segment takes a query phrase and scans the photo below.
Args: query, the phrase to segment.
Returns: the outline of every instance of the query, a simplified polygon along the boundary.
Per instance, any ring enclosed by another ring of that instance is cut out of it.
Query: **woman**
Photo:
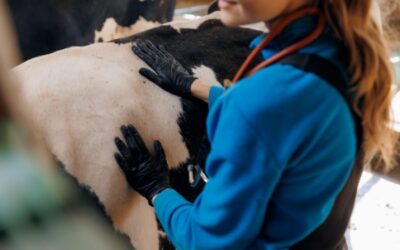
[[[227,90],[194,78],[163,47],[157,47],[146,41],[138,41],[132,50],[154,70],[141,69],[140,73],[167,91],[183,97],[193,96],[208,102],[210,109],[207,121],[207,131],[211,146],[205,168],[209,180],[204,189],[194,203],[190,203],[168,186],[167,165],[161,145],[157,140],[154,144],[155,156],[151,156],[134,127],[130,125],[121,128],[126,143],[116,137],[116,144],[119,151],[115,156],[130,185],[153,205],[158,218],[175,246],[180,249],[289,249],[315,230],[327,219],[338,196],[348,179],[361,141],[366,160],[376,154],[389,168],[394,147],[394,139],[388,127],[391,95],[391,85],[393,78],[386,46],[378,27],[370,13],[373,0],[288,0],[276,1],[254,0],[220,0],[221,18],[226,25],[240,25],[264,20],[271,32],[254,40],[250,46],[262,49],[261,53],[266,62],[250,71],[248,65],[254,55],[246,62],[235,78],[235,84]],[[362,131],[356,128],[362,124]],[[331,80],[340,76],[338,81]],[[300,66],[296,61],[300,57]]]

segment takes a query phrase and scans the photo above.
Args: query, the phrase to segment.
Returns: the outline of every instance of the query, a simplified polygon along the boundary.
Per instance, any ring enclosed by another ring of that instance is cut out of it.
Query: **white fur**
[[[100,31],[95,30],[95,42],[99,42],[101,38],[104,41],[110,41],[116,39],[127,37],[135,34],[149,29],[154,28],[160,25],[160,23],[145,20],[141,15],[135,23],[128,27],[125,27],[118,25],[114,18],[107,18],[104,23]]]
[[[213,85],[217,85],[221,86],[221,83],[219,83],[214,72],[208,67],[202,65],[198,67],[196,67],[193,69],[192,70],[194,74],[195,77],[202,79],[202,81],[209,83]]]

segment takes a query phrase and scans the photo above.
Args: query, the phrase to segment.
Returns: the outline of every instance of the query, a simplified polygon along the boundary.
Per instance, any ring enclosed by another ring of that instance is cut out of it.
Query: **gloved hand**
[[[145,41],[138,39],[135,46],[132,47],[133,52],[154,70],[154,72],[145,68],[140,68],[139,73],[165,90],[173,94],[184,97],[187,97],[191,95],[191,86],[196,79],[161,45],[160,46],[156,46],[151,42],[147,40]]]
[[[122,126],[121,131],[124,137],[125,143],[119,138],[115,137],[115,143],[119,152],[114,155],[118,164],[124,173],[129,185],[148,200],[149,203],[152,207],[152,198],[161,191],[169,187],[168,166],[165,157],[164,151],[160,142],[155,140],[154,145],[155,156],[151,155],[137,131],[131,124],[127,126]]]

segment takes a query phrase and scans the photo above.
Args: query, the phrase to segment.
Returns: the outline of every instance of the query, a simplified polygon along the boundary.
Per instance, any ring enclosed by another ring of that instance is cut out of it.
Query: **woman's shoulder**
[[[275,154],[279,162],[285,162],[288,152],[292,152],[305,141],[320,140],[341,142],[345,140],[353,140],[354,135],[353,131],[354,123],[350,110],[345,100],[335,88],[317,76],[292,67],[287,65],[274,65],[258,72],[252,76],[242,80],[230,88],[219,101],[220,110],[211,113],[216,114],[221,118],[225,116],[234,116],[238,114],[243,117],[242,122],[248,124],[247,127],[251,127],[262,141],[271,146],[270,150]],[[321,134],[325,136],[316,136]]]
[[[323,79],[316,75],[302,70],[289,65],[276,64],[261,70],[253,75],[242,80],[228,90],[225,97],[228,100],[232,100],[248,112],[281,112],[308,112],[314,109],[322,103],[329,103],[335,106],[339,105],[343,108],[347,107],[346,101],[336,89]],[[329,109],[329,105],[327,105],[326,109]]]

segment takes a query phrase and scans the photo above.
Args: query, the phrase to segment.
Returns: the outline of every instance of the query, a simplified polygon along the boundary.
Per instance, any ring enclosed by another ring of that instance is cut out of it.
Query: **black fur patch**
[[[148,20],[163,22],[172,20],[175,4],[175,0],[153,0],[149,1],[131,0],[84,0],[46,0],[36,1],[33,5],[31,0],[7,0],[15,25],[18,34],[19,42],[25,60],[41,55],[50,53],[68,47],[93,43],[94,39],[95,30],[101,30],[102,26],[106,19],[111,17],[115,19],[118,24],[122,26],[129,26],[135,23],[138,19],[141,16]]]
[[[174,250],[175,248],[171,242],[166,235],[160,235],[159,238],[159,243],[160,241],[159,248],[161,250]]]
[[[219,1],[215,0],[209,5],[208,11],[207,13],[209,14],[219,10],[218,2]]]
[[[222,82],[225,79],[232,79],[238,69],[250,52],[249,45],[252,40],[262,33],[256,30],[233,27],[227,27],[222,24],[220,20],[212,19],[204,22],[196,29],[180,29],[180,33],[174,28],[167,25],[158,27],[135,35],[127,38],[115,40],[116,43],[130,43],[138,39],[142,39],[149,40],[155,44],[162,44],[181,63],[190,70],[196,67],[203,65],[212,69],[216,74],[218,81]],[[261,61],[262,57],[258,57],[254,63]]]

